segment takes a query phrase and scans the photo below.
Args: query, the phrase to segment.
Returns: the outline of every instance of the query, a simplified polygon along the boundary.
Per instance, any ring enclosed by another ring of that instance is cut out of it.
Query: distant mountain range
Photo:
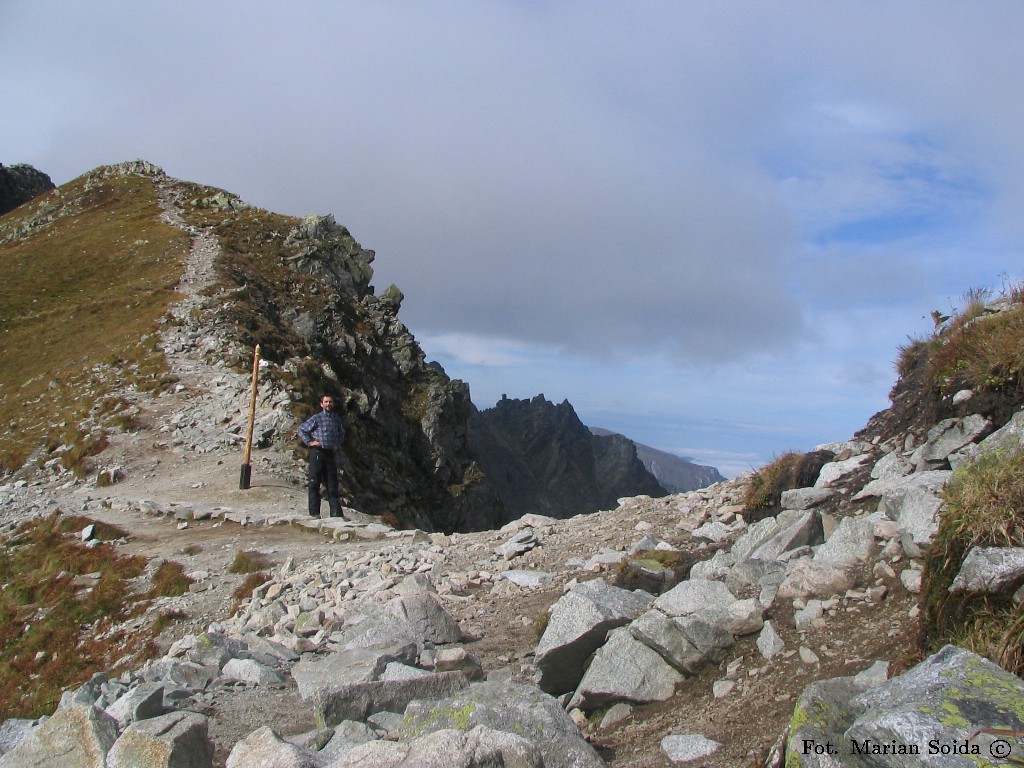
[[[726,480],[715,467],[696,464],[690,460],[631,440],[636,447],[637,456],[647,469],[668,492],[673,493],[687,492],[708,486]],[[600,436],[610,436],[620,434],[603,428],[591,427],[591,432]]]
[[[503,398],[493,408],[474,412],[470,418],[468,436],[470,448],[497,494],[514,519],[530,512],[563,518],[616,507],[618,498],[637,495],[664,496],[666,491],[638,458],[633,443],[620,435],[598,436],[582,423],[568,401],[555,405],[539,395],[530,400]]]

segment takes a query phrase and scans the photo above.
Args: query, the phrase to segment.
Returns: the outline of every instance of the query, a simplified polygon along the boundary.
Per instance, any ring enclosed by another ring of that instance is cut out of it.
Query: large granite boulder
[[[1024,681],[983,658],[949,644],[907,673],[872,687],[870,682],[854,677],[815,682],[806,688],[796,706],[787,747],[786,766],[793,768],[887,768],[902,767],[969,768],[979,765],[1002,765],[1012,749],[1019,756],[1022,745],[1012,733],[989,733],[989,728],[1018,733],[1024,730]]]
[[[570,702],[570,706],[590,711],[610,702],[623,701],[642,703],[667,700],[674,694],[675,686],[684,676],[670,666],[660,654],[634,637],[629,628],[622,627],[612,631],[606,644],[598,650]]]
[[[433,732],[408,742],[375,741],[356,747],[340,760],[331,764],[330,768],[400,768],[407,766],[421,768],[544,768],[545,764],[539,749],[527,739],[515,734],[478,725],[467,731],[445,729]]]
[[[208,720],[203,715],[182,711],[132,723],[117,740],[112,747],[106,759],[106,768],[209,768],[212,764],[214,748],[208,737]]]
[[[226,761],[226,768],[254,768],[259,765],[269,768],[321,768],[321,762],[314,751],[297,746],[283,740],[267,725],[253,732],[234,745]]]
[[[104,768],[107,755],[117,739],[117,721],[93,705],[65,700],[54,714],[17,743],[14,747],[0,758],[0,768]]]
[[[573,586],[551,609],[549,621],[536,649],[539,688],[549,693],[561,693],[574,690],[582,678],[584,661],[604,642],[609,630],[626,624],[648,608],[653,597],[645,592],[631,592],[608,584],[599,578]]]
[[[381,679],[362,682],[345,683],[316,688],[311,697],[316,722],[321,727],[333,726],[345,720],[364,720],[369,716],[378,712],[402,713],[408,704],[415,699],[448,697],[469,684],[466,676],[459,670],[398,679]]]
[[[434,700],[414,701],[409,704],[400,731],[403,740],[413,739],[432,732],[447,729],[467,730],[480,725],[521,736],[537,747],[541,752],[545,766],[555,766],[559,768],[604,768],[605,763],[583,736],[557,700],[534,687],[520,684],[481,682],[472,685],[450,698],[440,701]]]
[[[882,493],[879,509],[889,518],[897,522],[900,532],[900,542],[908,556],[920,557],[938,530],[938,514],[942,504],[941,493],[953,473],[947,470],[936,470],[917,473],[896,481]]]

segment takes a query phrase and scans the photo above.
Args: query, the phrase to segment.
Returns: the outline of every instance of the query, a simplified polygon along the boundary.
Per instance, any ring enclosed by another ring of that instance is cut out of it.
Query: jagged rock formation
[[[471,406],[467,384],[449,378],[438,364],[428,363],[414,337],[397,317],[402,295],[393,285],[377,297],[371,284],[373,256],[330,216],[311,216],[301,220],[258,209],[223,191],[169,178],[157,167],[142,160],[101,168],[71,182],[5,221],[0,243],[18,254],[40,252],[26,262],[49,257],[40,237],[50,245],[71,222],[89,234],[75,255],[77,266],[108,270],[107,255],[125,253],[129,269],[132,250],[173,269],[159,279],[176,281],[180,300],[175,305],[164,287],[151,292],[170,307],[159,336],[152,335],[172,369],[154,377],[165,390],[178,377],[195,395],[171,425],[176,442],[198,451],[236,452],[246,423],[247,380],[255,344],[261,345],[263,359],[258,438],[263,446],[291,452],[295,446],[294,430],[326,389],[339,397],[347,430],[342,467],[347,504],[364,512],[388,516],[392,524],[447,531],[491,528],[507,514],[469,453],[466,432]],[[83,371],[95,381],[64,394],[78,402],[108,396],[137,401],[139,385],[125,375],[127,353],[121,355],[121,381],[111,374],[97,385],[95,364],[82,362]],[[102,305],[120,275],[113,274],[84,299],[69,285],[60,310],[72,314],[82,301]],[[68,362],[57,353],[42,376],[55,376]],[[41,432],[38,424],[19,425],[21,435]],[[37,322],[42,312],[19,316],[19,323]],[[179,254],[182,240],[192,245],[184,259]],[[18,402],[3,404],[14,414],[20,413]],[[55,445],[69,446],[74,440],[57,438]],[[157,238],[172,243],[161,252]],[[137,235],[142,221],[151,229]]]
[[[637,455],[645,467],[669,493],[682,493],[706,487],[725,480],[716,467],[700,465],[682,457],[633,441],[636,448]],[[603,428],[591,427],[593,434],[604,436],[619,434]]]
[[[620,497],[637,495],[664,496],[666,491],[638,460],[633,442],[619,435],[596,436],[582,423],[568,401],[556,405],[539,395],[531,400],[501,399],[494,408],[474,413],[469,423],[469,443],[481,466],[513,519],[531,512],[561,518],[614,507]]]
[[[49,176],[26,164],[17,164],[7,167],[0,163],[0,216],[31,200],[47,191],[52,190],[55,186]]]

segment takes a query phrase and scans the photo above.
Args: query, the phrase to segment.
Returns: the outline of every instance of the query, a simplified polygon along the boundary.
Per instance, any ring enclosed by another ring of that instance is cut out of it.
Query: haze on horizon
[[[606,2],[283,2],[78,3],[65,0],[0,3],[0,45],[6,56],[0,80],[0,163],[29,162],[61,184],[101,164],[143,157],[173,176],[225,188],[262,207],[288,214],[331,213],[376,255],[374,285],[398,284],[406,296],[400,317],[451,376],[469,381],[477,407],[488,408],[502,396],[571,401],[583,421],[737,475],[787,451],[848,438],[886,404],[899,344],[931,331],[930,310],[949,311],[967,289],[1019,281],[1024,192],[1023,5],[1017,3],[903,2]]]

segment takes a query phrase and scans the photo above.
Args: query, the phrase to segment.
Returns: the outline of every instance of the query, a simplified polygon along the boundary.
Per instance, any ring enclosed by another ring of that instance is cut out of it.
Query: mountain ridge
[[[617,432],[599,427],[590,427],[591,432],[601,436],[619,435],[631,441],[636,447],[637,456],[648,470],[669,493],[678,493],[696,490],[725,480],[716,467],[698,464],[693,460],[640,443]]]

